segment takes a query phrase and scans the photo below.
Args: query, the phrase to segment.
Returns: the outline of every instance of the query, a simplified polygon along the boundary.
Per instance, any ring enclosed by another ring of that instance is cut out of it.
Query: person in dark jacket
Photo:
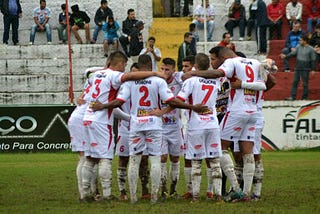
[[[257,27],[256,34],[258,50],[258,54],[262,55],[266,55],[267,53],[267,37],[266,32],[267,34],[267,28],[269,24],[269,20],[267,14],[267,7],[264,1],[262,0],[258,0],[257,4],[256,19],[256,23]]]
[[[108,17],[113,17],[113,11],[108,7],[108,3],[107,0],[101,0],[101,6],[97,10],[95,14],[94,21],[96,25],[93,33],[93,37],[91,41],[91,44],[95,44],[99,33],[102,28],[102,23],[106,21]]]
[[[130,37],[131,31],[136,27],[134,27],[137,21],[138,22],[135,17],[135,13],[134,9],[129,9],[127,12],[127,17],[122,23],[122,34],[119,39],[122,48],[127,56],[130,57],[128,50],[128,46],[130,41]]]
[[[144,42],[143,44],[143,39],[141,31],[144,29],[144,23],[143,21],[139,21],[137,22],[136,22],[135,26],[132,30],[129,36],[130,36],[129,50],[129,54],[133,62],[137,62],[140,53],[143,48]]]
[[[22,10],[21,5],[19,0],[11,0],[13,1],[7,0],[1,0],[0,2],[0,6],[1,12],[3,15],[4,30],[3,37],[3,44],[8,44],[10,25],[12,26],[12,40],[14,45],[17,45],[19,41],[18,36],[19,20],[22,16]],[[11,2],[10,4],[8,3]]]
[[[247,22],[247,39],[249,42],[252,38],[252,31],[255,27],[256,29],[256,17],[257,5],[257,1],[255,0],[253,0],[249,7],[249,18]]]
[[[79,6],[76,4],[72,6],[71,7],[72,13],[70,17],[70,25],[72,26],[71,29],[75,36],[78,42],[78,44],[82,44],[82,40],[78,32],[79,29],[83,29],[85,30],[86,42],[88,45],[90,42],[90,27],[89,25],[90,19],[86,12],[82,11],[79,10]]]

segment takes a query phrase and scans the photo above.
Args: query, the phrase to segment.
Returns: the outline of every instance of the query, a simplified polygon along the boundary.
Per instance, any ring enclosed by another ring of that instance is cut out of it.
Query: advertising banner
[[[20,106],[0,106],[0,152],[40,152],[61,151],[70,150],[70,139],[67,125],[67,121],[75,107],[70,105],[56,105],[34,106],[28,105],[24,106],[18,105]]]

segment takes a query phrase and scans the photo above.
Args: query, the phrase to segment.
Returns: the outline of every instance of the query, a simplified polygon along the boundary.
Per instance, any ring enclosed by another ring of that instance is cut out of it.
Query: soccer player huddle
[[[200,192],[202,160],[206,160],[208,185],[207,198],[220,203],[226,201],[231,202],[256,200],[260,199],[263,174],[263,167],[260,154],[263,123],[262,108],[263,92],[274,86],[275,80],[270,71],[275,71],[276,67],[271,60],[261,63],[254,59],[239,57],[230,49],[223,47],[215,47],[210,50],[210,57],[202,52],[192,58],[188,57],[183,60],[183,72],[175,72],[176,62],[170,58],[164,58],[159,72],[152,72],[152,62],[149,55],[139,55],[138,63],[131,66],[130,72],[125,72],[127,57],[121,52],[114,52],[108,57],[105,67],[88,68],[85,73],[87,82],[84,92],[78,100],[77,105],[68,122],[72,151],[80,153],[77,169],[78,188],[81,202],[118,200],[111,192],[112,182],[112,160],[115,153],[119,158],[117,173],[117,179],[120,195],[119,201],[130,199],[131,203],[137,203],[138,199],[137,191],[139,177],[142,185],[142,199],[150,199],[152,205],[157,203],[160,195],[162,200],[168,197],[180,198],[176,189],[180,174],[180,157],[183,156],[185,161],[184,173],[186,180],[186,192],[181,197],[197,203],[200,199]],[[114,117],[119,118],[117,143],[114,142]],[[226,194],[223,173],[227,176],[231,189]],[[97,186],[98,176],[102,187],[102,195],[100,195]],[[182,116],[186,119],[185,135],[183,133]],[[231,147],[235,162],[235,167],[228,151]],[[168,155],[170,162],[169,177],[167,173],[167,161]],[[170,189],[167,188],[167,176],[170,181]],[[150,194],[148,189],[149,177],[151,181]],[[217,99],[219,104],[228,105],[225,107],[217,106]],[[217,109],[219,109],[220,124],[217,115]],[[129,192],[125,189],[128,180]],[[150,161],[150,173],[148,166]]]

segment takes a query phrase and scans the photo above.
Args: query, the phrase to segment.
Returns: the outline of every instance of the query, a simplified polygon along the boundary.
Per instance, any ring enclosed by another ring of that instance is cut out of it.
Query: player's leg
[[[168,194],[167,183],[167,165],[168,149],[169,137],[166,132],[163,133],[161,148],[161,195],[162,199],[165,199],[169,193]]]
[[[184,162],[185,164],[184,169],[184,173],[186,188],[187,191],[182,195],[182,198],[187,199],[192,198],[192,188],[191,173],[192,163],[191,165],[191,160],[184,158]]]
[[[99,162],[99,175],[101,183],[102,189],[103,198],[108,200],[113,199],[113,196],[111,195],[112,179],[112,159],[102,158]]]
[[[79,152],[79,158],[76,170],[77,179],[78,183],[78,189],[80,196],[80,198],[84,198],[83,188],[82,183],[82,169],[86,159],[86,157],[85,157],[83,152]]]
[[[141,199],[150,199],[151,197],[148,186],[149,182],[150,173],[148,165],[149,156],[147,155],[142,154],[142,156],[139,169],[139,176],[141,181],[142,189],[142,194]]]
[[[213,182],[213,171],[210,165],[211,165],[209,159],[206,159],[206,164],[207,168],[206,168],[207,184],[207,191],[206,196],[208,200],[213,199],[213,187],[214,189]]]
[[[235,163],[235,167],[234,168],[238,183],[239,183],[241,189],[243,186],[243,165],[242,154],[241,154],[238,141],[235,141],[233,145],[234,145],[233,151],[233,155]]]
[[[254,145],[254,149],[255,169],[253,180],[253,193],[251,199],[254,200],[260,200],[261,196],[261,192],[262,184],[264,173],[264,169],[262,160],[261,155],[261,140],[263,124],[263,118],[259,118],[262,119],[262,124],[260,123],[262,126],[256,127],[256,132]]]
[[[90,197],[90,188],[93,175],[93,169],[95,165],[98,161],[98,159],[87,157],[83,165],[82,170],[82,182],[83,198],[79,199],[85,201],[89,201],[93,200],[93,197]]]

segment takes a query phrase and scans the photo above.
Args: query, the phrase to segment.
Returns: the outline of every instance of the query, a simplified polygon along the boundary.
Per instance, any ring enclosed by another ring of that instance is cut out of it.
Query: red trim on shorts
[[[227,112],[224,117],[222,123],[222,127],[221,125],[222,129],[224,129],[226,122],[230,112]]]
[[[112,130],[112,126],[111,125],[107,125],[107,129],[109,130],[109,139],[108,150],[109,150],[112,143],[113,135],[112,136],[113,131]]]

